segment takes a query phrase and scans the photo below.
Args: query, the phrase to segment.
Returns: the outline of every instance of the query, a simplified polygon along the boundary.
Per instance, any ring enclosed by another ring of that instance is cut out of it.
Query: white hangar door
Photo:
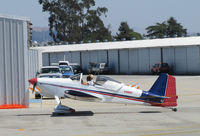
[[[64,61],[64,53],[56,53],[57,57],[56,55],[57,59],[57,62],[62,61]]]
[[[88,51],[83,51],[85,52],[81,52],[81,58],[82,62],[81,63],[82,69],[84,72],[88,72],[87,71],[89,67],[90,57],[90,55]]]
[[[50,64],[50,63],[49,60],[50,62],[49,57],[49,53],[42,53],[42,65],[45,66],[49,66]]]
[[[149,61],[150,65],[150,70],[149,68],[150,71],[148,72],[151,72],[151,70],[154,64],[162,62],[161,61],[161,48],[151,48],[149,49],[150,55],[150,60],[149,58],[150,62]]]
[[[107,63],[108,62],[107,58],[108,60],[107,51],[98,51],[98,62],[101,63]]]
[[[118,65],[118,50],[109,50],[108,53],[108,59],[109,65],[112,70],[112,73],[118,73],[119,72],[118,67],[119,63]]]
[[[70,52],[65,52],[64,57],[66,58],[63,60],[71,62],[72,60],[72,53]]]
[[[149,63],[150,65],[150,60],[149,49],[138,49],[139,63],[139,73],[143,74],[147,74],[150,73],[150,67]]]
[[[178,74],[186,74],[187,72],[187,48],[185,47],[179,47],[175,48],[175,73]]]
[[[199,74],[200,72],[200,47],[196,46],[192,46],[194,47],[187,47],[187,73],[190,74]]]
[[[89,62],[98,63],[98,51],[90,51],[89,54]],[[89,63],[88,64],[89,66]]]
[[[164,63],[168,63],[169,67],[170,66],[172,74],[174,71],[175,73],[175,49],[171,47],[172,48],[163,48],[163,61]]]
[[[71,55],[71,62],[69,63],[78,63],[80,66],[80,52],[72,52]]]
[[[130,50],[129,51],[129,74],[131,74],[138,73],[139,72],[139,68],[138,55],[138,49],[132,49]]]
[[[119,50],[119,58],[120,72],[122,74],[128,74],[129,72],[129,63],[128,65],[129,61],[129,51],[127,50]]]

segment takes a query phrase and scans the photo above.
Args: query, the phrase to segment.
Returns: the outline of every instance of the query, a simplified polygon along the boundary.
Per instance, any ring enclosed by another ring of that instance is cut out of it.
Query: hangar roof
[[[9,15],[4,15],[0,14],[0,18],[5,19],[11,19],[25,21],[30,21],[30,18],[26,17],[22,17]]]
[[[188,37],[174,38],[156,39],[141,40],[127,41],[106,42],[94,43],[81,44],[63,45],[51,46],[37,47],[33,47],[30,49],[38,49],[45,53],[56,52],[61,52],[72,51],[70,52],[79,51],[84,51],[101,50],[105,50],[124,49],[145,48],[165,47],[169,47],[186,46],[191,46],[200,45],[200,36],[196,36],[198,37]]]

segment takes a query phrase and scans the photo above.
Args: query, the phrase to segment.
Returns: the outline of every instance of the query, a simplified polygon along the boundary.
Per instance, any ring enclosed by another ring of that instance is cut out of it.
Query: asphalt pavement
[[[30,108],[26,109],[18,109],[0,110],[0,136],[38,136],[36,135],[49,136],[53,135],[60,136],[189,136],[187,135],[194,136],[200,135],[200,76],[175,76],[176,80],[178,100],[178,112],[173,112],[172,110],[165,108],[144,106],[140,105],[115,104],[103,103],[86,102],[66,99],[62,99],[62,104],[75,108],[77,110],[76,114],[72,114],[67,116],[52,116],[53,109],[56,105],[55,99],[44,99],[41,101],[33,101],[30,104]],[[157,78],[159,76],[149,76],[141,75],[137,76],[129,75],[114,75],[110,77],[130,85],[133,84],[138,84],[142,90],[149,90]],[[33,98],[32,94],[29,98]]]

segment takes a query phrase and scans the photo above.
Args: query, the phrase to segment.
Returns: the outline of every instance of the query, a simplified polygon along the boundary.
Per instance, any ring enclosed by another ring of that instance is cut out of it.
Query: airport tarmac
[[[85,102],[66,99],[62,99],[62,104],[75,108],[78,112],[74,115],[55,117],[51,117],[52,110],[56,104],[55,100],[47,99],[42,100],[42,103],[30,103],[30,108],[26,109],[20,109],[0,110],[0,136],[35,136],[39,135],[44,136],[52,136],[50,135],[59,136],[189,136],[187,135],[194,136],[200,135],[200,76],[174,76],[176,77],[178,101],[178,111],[174,112],[170,109],[155,107],[150,107],[138,105],[112,104],[104,103],[99,103]],[[113,78],[127,84],[139,84],[141,90],[149,90],[149,89],[157,78],[157,76],[149,76],[141,75],[137,76],[127,75],[112,75]]]

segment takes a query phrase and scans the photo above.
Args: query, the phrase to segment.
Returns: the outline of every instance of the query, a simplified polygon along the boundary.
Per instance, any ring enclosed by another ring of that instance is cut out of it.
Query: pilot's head
[[[91,80],[94,78],[93,74],[90,74],[89,76]]]

